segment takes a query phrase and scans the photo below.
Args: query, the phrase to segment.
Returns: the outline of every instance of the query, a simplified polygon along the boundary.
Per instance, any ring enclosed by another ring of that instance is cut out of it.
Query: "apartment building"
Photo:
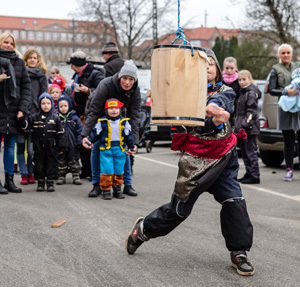
[[[115,41],[112,36],[110,27],[105,23],[70,20],[66,20],[42,18],[23,17],[1,16],[0,14],[0,34],[4,32],[12,33],[16,39],[17,45],[17,49],[23,54],[29,48],[35,47],[43,56],[48,67],[68,60],[72,52],[79,50],[83,51],[89,56],[89,60],[94,61],[101,61],[101,49],[104,44],[109,41]]]

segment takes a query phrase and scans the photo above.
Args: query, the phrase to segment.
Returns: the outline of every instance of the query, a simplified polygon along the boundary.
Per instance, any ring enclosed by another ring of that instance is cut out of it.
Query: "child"
[[[238,168],[238,159],[235,147],[236,139],[228,120],[234,107],[233,102],[235,95],[232,89],[222,84],[222,74],[215,55],[210,49],[206,51],[210,61],[207,65],[207,77],[208,83],[206,117],[204,127],[190,127],[188,133],[174,134],[171,149],[176,150],[181,150],[182,154],[178,164],[179,168],[177,180],[171,202],[160,207],[144,218],[140,217],[135,222],[126,239],[126,249],[129,254],[133,254],[142,243],[152,238],[166,235],[174,229],[189,216],[196,201],[203,192],[208,191],[222,205],[221,220],[222,233],[225,239],[227,248],[231,253],[232,266],[242,275],[254,275],[254,269],[247,257],[246,250],[251,250],[253,235],[253,229],[247,212],[246,203],[237,180]]]
[[[80,167],[78,162],[80,157],[79,150],[80,150],[82,138],[81,139],[82,124],[76,113],[73,109],[70,98],[67,96],[61,96],[58,100],[57,106],[58,104],[59,115],[61,119],[64,130],[64,136],[63,136],[66,147],[66,151],[60,156],[58,156],[58,178],[57,185],[61,185],[65,183],[65,177],[69,170],[72,174],[73,178],[73,183],[76,185],[81,185],[82,183],[79,176],[80,171]]]
[[[257,111],[258,100],[261,96],[261,92],[253,83],[252,75],[248,70],[243,70],[239,72],[238,78],[241,89],[240,96],[237,103],[237,108],[235,122],[235,132],[237,132],[242,128],[244,128],[247,134],[247,140],[239,139],[242,158],[244,162],[246,171],[245,175],[237,181],[246,184],[259,184],[260,180],[259,176],[260,176],[257,151],[257,136],[260,130],[259,125],[259,117]]]
[[[57,173],[57,165],[56,156],[57,152],[63,153],[65,149],[64,138],[63,136],[64,132],[61,122],[58,116],[52,112],[54,106],[52,97],[46,92],[39,97],[40,112],[30,116],[26,120],[23,115],[18,116],[19,123],[22,129],[33,129],[33,143],[34,155],[33,159],[34,165],[34,173],[35,177],[38,181],[37,191],[44,191],[46,177],[47,179],[47,191],[54,192],[55,190],[53,183],[53,179]]]
[[[233,57],[228,57],[224,59],[223,66],[223,70],[222,74],[223,78],[223,83],[233,89],[236,95],[235,102],[235,108],[234,112],[231,116],[231,121],[232,123],[235,116],[236,110],[236,104],[240,95],[240,86],[238,80],[238,73],[237,62],[235,58]]]
[[[51,96],[53,100],[54,105],[53,110],[52,112],[58,115],[59,113],[57,104],[58,100],[62,93],[62,91],[59,85],[55,84],[52,84],[48,89],[48,91]]]
[[[106,101],[105,108],[106,117],[100,118],[91,133],[90,138],[91,142],[95,142],[100,139],[100,186],[103,192],[103,199],[107,200],[111,200],[111,186],[114,186],[113,196],[120,199],[124,199],[124,195],[121,189],[123,182],[124,167],[126,159],[126,154],[133,154],[132,150],[135,148],[133,136],[131,132],[131,127],[128,121],[129,119],[120,116],[120,112],[123,105],[121,102],[116,99],[110,99]],[[126,151],[126,143],[130,150]]]

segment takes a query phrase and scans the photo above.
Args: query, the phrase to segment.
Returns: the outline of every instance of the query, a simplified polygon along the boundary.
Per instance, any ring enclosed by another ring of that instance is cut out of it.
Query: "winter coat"
[[[39,107],[42,99],[47,98],[51,101],[52,108],[49,112],[45,113],[40,108],[40,112],[30,116],[27,118],[24,116],[18,119],[19,124],[23,130],[33,130],[33,144],[34,150],[39,150],[50,149],[51,153],[55,156],[57,151],[64,151],[66,147],[63,136],[64,132],[61,121],[58,115],[52,113],[53,107],[53,99],[49,94],[45,92],[39,98]]]
[[[28,115],[31,101],[31,93],[30,80],[23,60],[18,57],[15,51],[7,51],[0,48],[0,74],[5,73],[11,78],[0,81],[0,133],[12,135],[16,135],[22,133],[22,131],[18,125],[17,116],[18,112],[20,111]]]
[[[104,66],[105,72],[105,77],[109,77],[112,76],[121,70],[121,69],[124,64],[124,60],[119,57],[119,55],[112,55],[107,61]]]
[[[81,84],[89,88],[89,93],[76,92],[73,88],[72,93],[74,108],[76,112],[79,117],[84,115],[85,111],[85,108],[88,97],[97,87],[101,80],[105,78],[101,71],[97,70],[91,63],[88,63],[88,64],[81,75],[79,76],[76,72],[73,76],[72,79],[74,79],[76,83]]]
[[[141,96],[137,81],[129,91],[125,91],[121,88],[119,76],[119,72],[113,76],[106,78],[102,81],[94,92],[92,100],[90,104],[88,115],[87,119],[83,128],[82,137],[87,137],[90,133],[96,123],[98,118],[105,116],[105,101],[111,98],[115,98],[124,104],[121,114],[124,117],[129,117],[135,144],[139,144],[139,114],[141,106]]]
[[[74,110],[71,110],[68,114],[64,115],[60,113],[59,116],[61,120],[62,124],[62,126],[64,129],[64,134],[63,136],[67,151],[76,151],[78,150],[78,146],[81,146],[82,140],[81,134],[83,125],[82,124],[79,118]]]
[[[34,114],[38,112],[39,110],[39,105],[38,101],[39,97],[42,93],[47,92],[48,87],[47,78],[42,68],[31,68],[27,67],[27,71],[31,81],[31,97],[30,114]]]
[[[258,100],[261,98],[261,93],[257,86],[251,84],[245,88],[241,88],[240,92],[240,96],[237,103],[237,108],[235,122],[235,132],[238,132],[242,128],[244,128],[247,134],[251,135],[255,135],[259,134],[260,127],[259,124],[259,116],[257,113]]]

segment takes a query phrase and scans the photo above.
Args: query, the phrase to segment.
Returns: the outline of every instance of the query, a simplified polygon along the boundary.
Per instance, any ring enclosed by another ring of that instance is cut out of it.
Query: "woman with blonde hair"
[[[291,87],[285,91],[285,87],[289,85],[292,79],[292,73],[295,69],[299,67],[299,63],[292,62],[293,48],[288,44],[283,44],[278,47],[277,55],[279,59],[279,63],[275,64],[272,68],[269,79],[269,85],[268,90],[271,95],[279,98],[283,95],[287,95],[293,97],[297,95],[299,91]],[[292,181],[293,178],[294,152],[296,137],[297,137],[299,145],[300,139],[300,111],[293,113],[288,111],[284,111],[281,107],[278,107],[278,129],[282,131],[284,142],[284,154],[286,166],[286,174],[283,179],[285,181]]]
[[[31,82],[31,93],[30,114],[36,114],[39,110],[39,103],[38,99],[41,94],[47,91],[48,87],[46,73],[47,75],[48,70],[42,57],[38,51],[34,48],[30,48],[24,53],[23,57]],[[18,136],[17,145],[17,158],[21,176],[20,184],[25,185],[29,184],[34,184],[35,180],[33,176],[33,167],[32,160],[33,152],[32,139],[32,135],[30,131],[28,132],[26,132]],[[26,168],[24,152],[25,150],[25,142],[27,139],[27,168]]]
[[[9,33],[2,33],[0,36],[0,137],[4,136],[4,153],[3,157],[5,174],[5,184],[3,187],[0,181],[0,194],[6,194],[9,192],[21,193],[22,189],[15,186],[13,179],[14,177],[14,149],[18,134],[22,133],[17,121],[17,114],[29,114],[30,98],[30,80],[23,60],[18,55],[16,51],[16,42],[14,36]]]

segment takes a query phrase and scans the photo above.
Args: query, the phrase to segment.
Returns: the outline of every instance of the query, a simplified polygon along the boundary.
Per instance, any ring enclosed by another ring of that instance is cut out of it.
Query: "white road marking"
[[[294,196],[292,196],[277,192],[274,192],[274,191],[259,187],[250,185],[246,185],[240,184],[243,186],[254,190],[263,192],[288,199],[300,202],[300,195]],[[162,165],[168,166],[174,168],[178,168],[178,166],[176,165],[169,164],[164,162],[148,158],[143,156],[137,155],[135,155],[135,157],[152,162]]]

